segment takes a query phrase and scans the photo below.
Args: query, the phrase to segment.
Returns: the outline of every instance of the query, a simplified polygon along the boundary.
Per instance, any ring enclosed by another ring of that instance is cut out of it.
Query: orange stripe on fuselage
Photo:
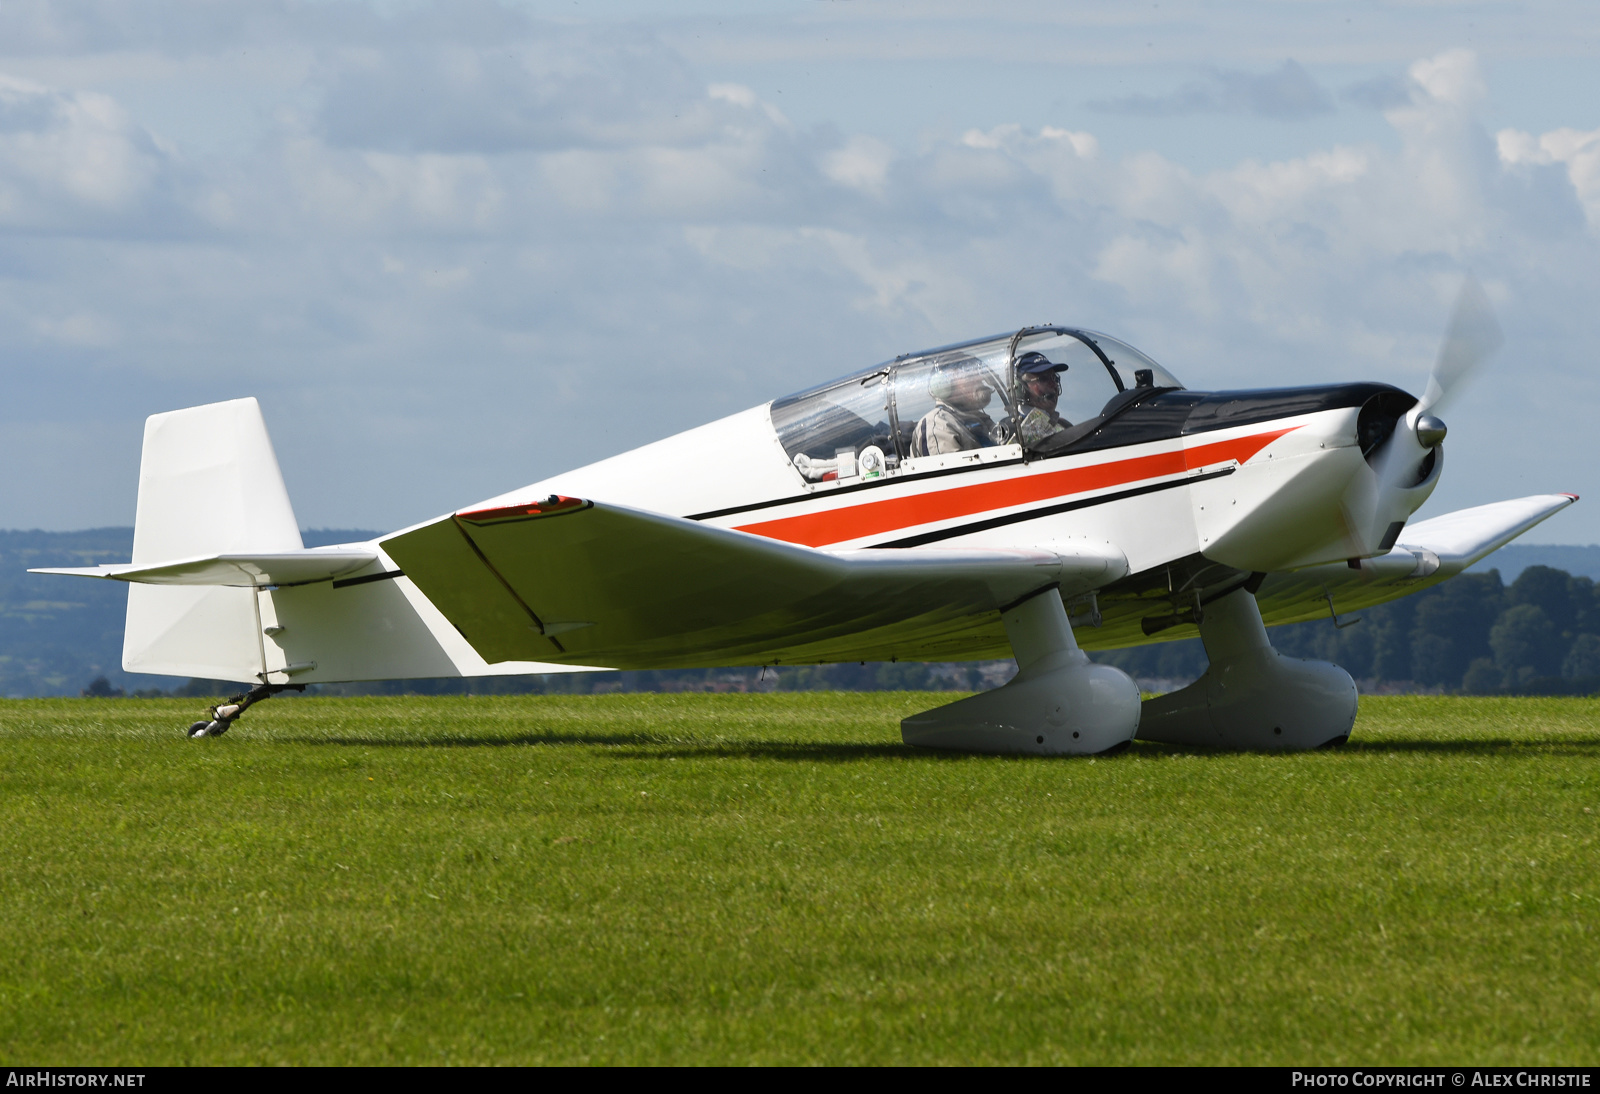
[[[787,542],[819,547],[965,516],[1104,489],[1233,460],[1242,464],[1276,439],[1299,427],[1291,427],[1271,432],[1128,459],[871,502],[741,526],[737,530]]]

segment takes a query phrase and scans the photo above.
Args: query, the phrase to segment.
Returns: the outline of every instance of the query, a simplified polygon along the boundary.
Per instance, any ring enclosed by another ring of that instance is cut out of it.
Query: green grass
[[[1349,748],[1304,755],[1210,754],[1143,745],[1102,760],[1003,759],[914,753],[898,743],[897,719],[951,696],[852,694],[273,700],[217,741],[184,741],[193,701],[0,701],[0,1057],[11,1063],[849,1062],[1586,1063],[1600,1061],[1600,731],[1595,700],[1368,698]]]

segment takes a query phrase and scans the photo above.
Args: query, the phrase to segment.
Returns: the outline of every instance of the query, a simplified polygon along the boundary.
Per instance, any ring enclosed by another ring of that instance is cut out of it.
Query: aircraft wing
[[[222,554],[197,557],[153,565],[137,564],[105,564],[93,567],[30,569],[31,573],[82,576],[144,584],[169,585],[262,587],[271,585],[286,586],[326,580],[350,573],[377,560],[376,551],[340,548],[254,554]]]
[[[1100,587],[1126,574],[1127,559],[1110,544],[1073,543],[1038,550],[902,549],[829,552],[664,515],[572,498],[553,497],[537,505],[459,513],[382,540],[383,549],[486,661],[529,660],[626,668],[902,659],[915,660],[993,654],[1009,650],[997,610],[1053,584],[1069,596]]]
[[[1386,555],[1361,561],[1359,570],[1342,563],[1268,576],[1257,594],[1264,619],[1270,625],[1328,617],[1332,609],[1342,614],[1389,601],[1441,582],[1461,572],[1578,499],[1574,494],[1551,494],[1519,498],[1447,513],[1406,527],[1395,547]]]

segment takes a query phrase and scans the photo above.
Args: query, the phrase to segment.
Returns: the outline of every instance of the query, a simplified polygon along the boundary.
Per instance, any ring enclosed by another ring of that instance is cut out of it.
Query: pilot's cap
[[[1042,353],[1031,351],[1020,356],[1016,362],[1016,372],[1019,377],[1037,376],[1052,372],[1059,373],[1068,370],[1067,364],[1057,364],[1052,362]]]

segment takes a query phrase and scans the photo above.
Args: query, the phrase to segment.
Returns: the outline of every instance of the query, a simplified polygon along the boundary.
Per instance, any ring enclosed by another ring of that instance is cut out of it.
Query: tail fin
[[[32,571],[130,582],[122,666],[132,672],[264,683],[319,682],[449,676],[480,676],[572,671],[574,667],[515,661],[487,664],[443,615],[392,563],[376,541],[305,550],[257,401],[243,398],[149,417],[145,432],[132,563]]]
[[[264,552],[299,550],[304,546],[257,400],[246,398],[154,415],[147,419],[144,436],[132,563],[150,565],[205,555],[247,551]]]
[[[246,398],[154,415],[146,420],[132,561],[143,566],[230,552],[298,551],[304,546],[257,400]],[[265,667],[257,593],[249,588],[172,586],[130,585],[122,664],[126,671],[247,681],[256,679]]]

